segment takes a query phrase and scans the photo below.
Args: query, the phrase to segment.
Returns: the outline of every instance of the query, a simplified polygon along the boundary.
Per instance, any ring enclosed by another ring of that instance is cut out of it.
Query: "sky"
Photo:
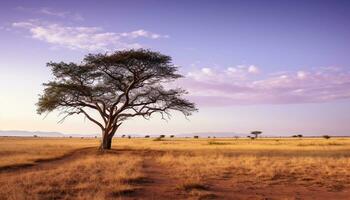
[[[91,134],[100,132],[99,128],[81,116],[75,116],[68,119],[63,123],[56,123],[61,119],[56,111],[46,116],[37,115],[35,104],[43,88],[42,83],[49,81],[52,77],[46,63],[50,61],[79,62],[89,53],[102,53],[134,48],[147,48],[170,56],[184,78],[174,83],[189,91],[187,98],[195,102],[200,110],[188,119],[184,118],[181,114],[175,113],[170,121],[161,120],[160,116],[155,116],[149,121],[138,118],[128,121],[120,128],[119,133],[172,134],[202,132],[224,132],[247,133],[260,129],[264,134],[288,136],[293,134],[316,135],[350,135],[350,1],[283,1],[224,1],[187,1],[183,0],[175,1],[104,1],[46,1],[11,1],[0,1],[0,130],[56,131],[71,134]]]

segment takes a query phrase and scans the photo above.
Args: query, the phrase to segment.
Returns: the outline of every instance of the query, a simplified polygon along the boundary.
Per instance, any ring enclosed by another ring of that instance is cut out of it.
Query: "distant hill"
[[[98,136],[100,135],[94,134],[90,134],[92,135],[86,134],[65,134],[58,132],[49,132],[35,131],[31,131],[13,130],[0,130],[0,136],[7,136],[26,137],[32,137],[35,135],[39,137],[70,137],[68,136],[77,137],[93,137]]]
[[[9,130],[1,131],[0,129],[0,136],[15,136],[30,137],[36,135],[40,137],[61,137],[66,136],[62,133],[56,132],[49,132],[33,131],[34,132],[29,131],[13,130]]]

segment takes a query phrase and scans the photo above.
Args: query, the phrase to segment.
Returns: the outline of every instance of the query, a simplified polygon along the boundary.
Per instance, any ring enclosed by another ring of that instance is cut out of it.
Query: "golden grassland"
[[[42,138],[20,137],[0,137],[0,167],[13,165],[20,164],[32,164],[34,161],[42,159],[48,159],[62,156],[67,153],[73,150],[86,147],[97,146],[99,142],[95,139],[85,139],[83,140],[79,138]]]
[[[209,180],[221,177],[230,179],[230,185],[235,185],[242,183],[263,187],[280,183],[312,186],[319,187],[323,187],[331,191],[340,191],[350,185],[350,138],[333,138],[328,140],[321,138],[305,138],[301,139],[275,138],[265,138],[256,140],[244,139],[169,139],[162,141],[142,140],[131,142],[127,140],[120,140],[116,142],[123,148],[149,149],[163,150],[167,152],[156,158],[157,161],[171,169],[173,173],[173,178],[181,177],[178,187],[186,190],[206,188]]]
[[[114,156],[106,154],[104,155],[89,155],[72,161],[62,166],[54,166],[49,170],[43,170],[33,171],[15,176],[9,176],[5,179],[0,179],[1,188],[0,193],[0,199],[16,200],[21,199],[108,199],[116,198],[125,193],[132,191],[133,187],[127,182],[142,176],[141,169],[141,158],[136,156],[131,159],[128,155]]]
[[[29,195],[30,199],[49,199],[55,195],[63,199],[100,199],[117,198],[125,191],[131,190],[136,187],[126,181],[147,177],[143,169],[146,157],[161,166],[169,180],[175,180],[175,189],[183,192],[194,199],[210,194],[212,190],[218,187],[222,190],[227,189],[234,192],[279,186],[301,186],[309,188],[317,188],[317,191],[336,192],[340,193],[350,188],[350,138],[332,138],[327,140],[322,138],[260,138],[255,140],[230,138],[222,139],[198,139],[166,138],[158,141],[153,138],[117,138],[112,142],[115,152],[127,152],[116,154],[98,154],[94,153],[82,156],[67,162],[63,166],[58,165],[49,170],[32,171],[16,176],[10,176],[0,179],[0,196],[7,196],[11,199],[24,199],[16,195],[24,194]],[[62,138],[0,138],[0,166],[16,165],[33,162],[38,159],[46,159],[62,156],[72,151],[86,147],[98,148],[99,143],[98,139]]]

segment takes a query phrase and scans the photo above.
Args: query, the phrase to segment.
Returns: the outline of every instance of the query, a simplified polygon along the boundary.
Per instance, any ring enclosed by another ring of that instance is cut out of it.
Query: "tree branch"
[[[98,121],[94,119],[90,116],[86,113],[88,112],[86,112],[81,108],[79,109],[88,119],[96,124],[104,131],[105,129],[102,124],[98,122]]]

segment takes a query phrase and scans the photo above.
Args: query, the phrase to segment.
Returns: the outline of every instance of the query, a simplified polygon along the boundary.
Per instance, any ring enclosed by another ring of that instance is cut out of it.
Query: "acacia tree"
[[[102,134],[102,140],[100,149],[110,149],[113,137],[118,129],[125,120],[139,116],[148,119],[155,113],[159,113],[163,119],[171,118],[170,111],[172,110],[179,111],[187,117],[197,110],[195,104],[183,98],[186,91],[180,88],[168,89],[163,84],[182,77],[177,71],[177,67],[171,63],[171,57],[155,52],[148,50],[141,49],[135,50],[116,51],[114,54],[88,54],[80,64],[59,62],[60,63],[51,62],[46,65],[51,68],[55,80],[43,84],[44,90],[37,104],[37,110],[38,114],[48,113],[52,111],[57,110],[65,116],[59,121],[63,121],[67,117],[76,114],[82,114],[93,123],[100,127]]]
[[[262,134],[262,131],[252,131],[251,134],[255,136],[256,139],[258,136],[258,135]]]

